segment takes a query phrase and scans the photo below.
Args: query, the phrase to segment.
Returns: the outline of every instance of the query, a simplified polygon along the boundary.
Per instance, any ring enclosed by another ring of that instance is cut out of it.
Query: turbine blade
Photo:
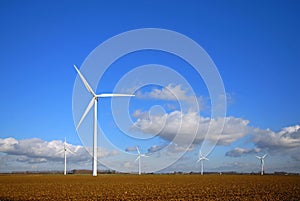
[[[132,97],[136,95],[130,94],[107,94],[105,93],[103,94],[96,95],[96,97],[104,98],[109,97]]]
[[[140,159],[140,155],[138,155],[138,156],[135,161],[136,161]]]
[[[256,158],[261,159],[261,158],[262,157],[256,156]]]
[[[94,103],[94,99],[96,98],[93,97],[87,107],[78,124],[76,128],[77,131],[79,127],[88,113],[92,107]]]
[[[268,155],[266,153],[262,158],[264,158]]]
[[[59,154],[64,152],[64,150],[60,150],[62,151],[56,152]]]
[[[75,64],[74,67],[76,70],[83,83],[88,91],[94,96],[96,96],[95,92],[94,92],[84,77],[76,66]]]
[[[72,152],[70,149],[66,148],[66,151],[74,155],[77,153]]]
[[[141,154],[139,150],[138,146],[136,147],[139,157]]]

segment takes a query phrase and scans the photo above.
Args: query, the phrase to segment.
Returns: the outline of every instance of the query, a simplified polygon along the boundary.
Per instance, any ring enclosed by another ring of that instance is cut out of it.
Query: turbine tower
[[[265,174],[264,173],[264,158],[268,155],[266,154],[262,156],[255,156],[260,160],[261,164],[261,175]]]
[[[90,86],[84,77],[75,65],[73,65],[82,81],[88,92],[90,92],[92,96],[92,98],[82,116],[76,128],[77,131],[86,116],[93,106],[94,106],[94,112],[93,137],[93,176],[97,176],[97,108],[98,98],[118,97],[130,97],[135,95],[127,94],[105,94],[107,93],[100,94],[96,94]]]
[[[136,147],[136,149],[138,153],[138,155],[135,161],[139,160],[139,169],[138,174],[141,175],[141,157],[149,157],[147,155],[143,154],[141,154],[138,147]]]
[[[201,152],[201,150],[199,151],[199,155],[198,158],[199,156],[197,163],[200,162],[201,164],[201,175],[203,175],[203,168],[204,164],[203,166],[204,160],[210,160],[204,156]]]
[[[64,156],[64,175],[68,174],[67,173],[67,163],[66,165],[67,161],[67,155],[66,157],[67,153],[68,152],[72,154],[76,154],[74,153],[69,149],[67,147],[66,139],[65,137],[64,146],[64,150],[63,148]],[[59,152],[60,153],[63,151]]]

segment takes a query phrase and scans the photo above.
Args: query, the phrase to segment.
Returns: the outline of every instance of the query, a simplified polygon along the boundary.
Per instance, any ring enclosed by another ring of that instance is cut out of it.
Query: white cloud
[[[265,130],[249,126],[249,121],[241,118],[232,117],[228,117],[216,119],[212,119],[198,115],[200,114],[192,111],[184,112],[178,111],[176,110],[170,113],[150,115],[148,111],[139,111],[134,112],[137,119],[134,123],[132,128],[136,130],[152,136],[157,136],[169,142],[173,142],[179,146],[177,147],[184,147],[185,142],[189,142],[193,141],[193,144],[201,144],[205,138],[210,143],[217,142],[217,145],[222,145],[227,146],[246,136],[250,136],[248,143],[255,146],[252,148],[237,147],[225,153],[226,156],[233,157],[239,157],[248,155],[257,154],[260,152],[272,155],[287,156],[294,161],[299,161],[300,143],[300,125],[283,128],[278,132],[275,132],[269,129]],[[225,119],[225,124],[221,135],[218,135],[217,130],[222,124]],[[162,148],[159,146],[153,146],[147,151],[152,152]],[[205,137],[209,126],[212,132],[210,135]],[[174,140],[176,136],[176,142]]]
[[[124,162],[123,165],[124,168],[130,169],[134,167],[132,162],[126,161],[128,162]]]
[[[137,151],[137,147],[135,146],[130,146],[132,147],[128,147],[124,150],[127,152]]]
[[[276,155],[289,156],[296,161],[300,160],[299,154],[300,148],[300,125],[296,125],[294,126],[282,128],[279,132],[275,132],[269,129],[264,130],[257,128],[252,129],[252,134],[251,143],[252,141],[257,148],[249,149],[239,148],[239,147],[227,152],[225,156],[236,157],[244,156],[244,155],[257,153],[261,151],[269,154]]]
[[[224,129],[222,135],[217,134],[217,130],[222,124],[225,119],[212,119],[200,116],[197,112],[190,111],[185,113],[178,111],[173,111],[173,112],[160,115],[144,115],[148,112],[142,112],[140,111],[135,113],[137,119],[132,128],[147,134],[153,135],[157,135],[162,138],[168,141],[172,141],[176,135],[176,143],[179,144],[188,141],[192,140],[196,134],[194,141],[196,143],[202,142],[204,139],[206,134],[209,127],[213,131],[211,135],[206,138],[211,141],[217,141],[218,139],[218,144],[226,145],[230,144],[238,139],[243,137],[249,133],[249,129],[248,125],[249,121],[240,118],[230,117],[226,117],[225,122]]]
[[[203,97],[198,97],[194,94],[191,92],[193,91],[188,88],[184,88],[182,85],[178,84],[179,85],[171,84],[167,84],[169,85],[160,89],[156,88],[153,89],[149,92],[144,92],[139,91],[135,94],[137,98],[148,99],[152,99],[170,101],[178,101],[184,109],[192,109],[197,111],[200,109],[204,109],[205,105]],[[177,106],[170,104],[170,103],[165,106],[168,108],[173,108],[173,109],[177,108]]]
[[[167,145],[154,145],[149,148],[148,149],[148,153],[153,153],[159,151],[165,147]]]
[[[185,151],[189,152],[193,151],[195,148],[195,146],[194,145],[188,146],[190,147],[180,146],[180,144],[178,144],[172,143],[172,145],[171,143],[169,147],[168,145],[168,152],[169,154],[183,152],[187,152]]]
[[[32,164],[39,163],[46,163],[47,161],[47,159],[45,158],[30,158],[26,156],[19,156],[16,160],[17,162],[26,163]]]
[[[187,100],[191,98],[192,97],[187,95],[187,90],[183,89],[181,85],[179,85],[169,84],[169,85],[163,88],[159,89],[155,88],[151,91],[146,93],[141,93],[141,92],[137,94],[137,97],[142,98],[150,98],[162,100],[173,100],[171,101]]]
[[[0,152],[7,151],[13,151],[15,145],[19,143],[18,142],[16,139],[12,138],[8,138],[2,139],[0,137]]]
[[[262,150],[259,148],[254,148],[248,149],[237,147],[238,148],[234,148],[233,150],[226,152],[226,154],[224,155],[231,157],[238,157],[245,156],[249,154],[259,153]]]
[[[273,155],[277,155],[290,156],[293,160],[298,161],[300,160],[299,156],[300,148],[300,125],[296,125],[288,127],[282,128],[279,132],[275,132],[269,129],[264,130],[258,129],[254,129],[253,137],[252,139],[255,145],[259,148],[263,149],[268,153],[269,153]]]
[[[142,118],[140,117],[144,118],[142,119],[149,118],[149,113],[147,112],[143,112],[140,110],[135,110],[133,114],[134,117],[137,118]]]
[[[267,148],[271,151],[274,150],[278,151],[279,150],[283,151],[289,149],[289,150],[294,149],[299,150],[300,148],[300,125],[296,125],[294,126],[282,128],[279,132],[275,132],[269,129],[265,130],[258,129],[254,129],[254,131],[253,140],[256,145],[261,148]]]
[[[31,139],[17,140],[13,138],[0,138],[0,152],[1,152],[9,156],[17,156],[16,161],[23,163],[43,163],[51,161],[62,161],[64,155],[63,151],[64,143],[63,141],[55,140],[49,142],[36,138]],[[91,157],[86,150],[85,147],[76,145],[67,144],[67,148],[75,154],[67,153],[68,157],[68,161],[73,162],[86,162],[91,160]],[[102,148],[98,148],[98,155],[100,158],[114,155],[118,154],[114,151],[109,151]]]

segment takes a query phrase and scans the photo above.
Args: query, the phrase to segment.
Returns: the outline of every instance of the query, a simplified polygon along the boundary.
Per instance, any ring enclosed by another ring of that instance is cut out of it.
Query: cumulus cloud
[[[201,144],[205,140],[210,144],[222,145],[227,146],[246,136],[249,136],[248,144],[255,147],[251,148],[237,147],[225,153],[226,156],[231,157],[242,157],[248,155],[252,155],[260,153],[267,153],[271,155],[288,156],[294,161],[300,161],[299,155],[300,147],[300,125],[298,125],[282,128],[280,131],[276,132],[269,129],[262,129],[249,126],[249,121],[242,118],[228,117],[213,119],[201,116],[198,112],[188,111],[189,112],[184,112],[176,110],[168,113],[160,114],[152,114],[148,111],[143,111],[139,110],[134,113],[136,120],[131,128],[145,134],[152,136],[157,136],[166,141],[175,143],[178,146],[168,147],[173,149],[168,151],[171,153],[181,148],[185,151],[187,147],[186,144],[192,141],[192,145]],[[164,146],[157,145],[149,148],[147,152],[151,153],[161,150]],[[225,122],[222,133],[220,135],[217,131],[222,126],[224,121]],[[212,132],[206,136],[209,127]]]
[[[151,115],[144,115],[148,112],[141,112],[141,111],[134,113],[137,119],[134,123],[132,128],[141,132],[152,135],[156,135],[167,141],[172,141],[176,136],[176,143],[178,144],[186,142],[194,139],[194,143],[198,143],[201,142],[205,139],[212,141],[218,141],[218,144],[226,145],[230,144],[238,139],[243,137],[249,133],[249,129],[248,125],[249,121],[240,118],[230,117],[225,117],[225,119],[216,119],[212,119],[205,117],[200,116],[197,112],[190,111],[185,113],[176,110],[172,112],[163,114]],[[224,120],[225,122],[223,132],[220,136],[217,131],[223,124]],[[206,136],[209,127],[213,134]]]
[[[125,168],[129,168],[127,169],[132,168],[134,167],[132,162],[127,161],[123,163],[123,167]]]
[[[128,152],[137,151],[137,147],[136,146],[133,146],[125,148],[125,151]]]
[[[180,144],[172,143],[168,146],[168,152],[171,153],[175,153],[186,152],[184,151],[190,152],[194,150],[195,149],[195,145],[193,145],[193,144],[188,147],[182,146]]]
[[[191,93],[193,92],[187,88],[185,88],[181,85],[179,84],[177,85],[173,84],[169,84],[165,87],[161,88],[155,88],[153,89],[149,92],[143,92],[139,91],[135,94],[137,98],[148,99],[152,99],[168,101],[176,101],[180,102],[181,106],[185,108],[186,109],[192,109],[197,111],[197,110],[205,108],[205,102],[203,98],[204,97],[198,96],[200,97],[194,96],[196,95]],[[170,108],[175,110],[176,106],[171,104],[167,104],[166,107],[170,109]]]
[[[47,161],[47,159],[45,158],[30,158],[26,156],[19,156],[16,160],[17,162],[26,163],[32,164],[39,163],[46,163]]]
[[[251,149],[245,149],[239,147],[229,151],[224,155],[231,157],[240,157],[248,154],[252,154],[257,153],[261,151],[269,153],[273,155],[284,155],[288,154],[293,160],[300,161],[299,153],[300,149],[300,125],[293,126],[282,128],[279,132],[275,132],[269,129],[263,130],[264,129],[254,128],[252,130],[252,134],[251,142],[253,142],[256,147]]]
[[[165,87],[160,89],[156,88],[155,87],[152,91],[144,93],[141,92],[137,94],[137,97],[142,98],[150,98],[162,100],[170,100],[174,101],[181,100],[187,100],[191,98],[192,97],[187,95],[187,90],[185,89],[180,85],[169,84],[169,85]]]
[[[259,153],[262,150],[259,148],[254,148],[248,149],[237,147],[238,148],[234,148],[233,150],[226,152],[226,154],[224,155],[231,157],[238,157],[245,156],[249,154]]]
[[[17,156],[16,162],[27,163],[43,163],[51,161],[62,161],[64,154],[63,152],[64,142],[59,140],[55,140],[48,142],[37,138],[29,139],[19,140],[12,138],[0,138],[0,152],[1,152],[9,156]],[[69,162],[83,162],[90,161],[91,157],[83,146],[68,144],[67,142],[67,149],[75,154],[67,153]],[[106,157],[117,154],[117,153],[113,151],[109,151],[102,148],[98,148],[98,157]]]
[[[293,160],[298,161],[300,160],[299,156],[300,148],[300,125],[293,125],[295,126],[286,127],[277,132],[275,132],[269,129],[264,130],[260,129],[254,129],[253,136],[252,140],[257,147],[263,149],[267,152],[273,155],[277,155],[290,156]]]
[[[137,118],[143,118],[144,119],[149,118],[149,113],[148,112],[144,112],[140,110],[135,110],[133,114],[134,117]]]
[[[167,145],[154,145],[149,148],[148,149],[148,153],[153,153],[159,151],[165,147]]]
[[[22,155],[33,158],[43,158],[54,159],[56,158],[59,151],[62,150],[63,146],[63,142],[54,140],[56,141],[47,142],[37,138],[21,140],[17,140],[13,138],[6,138],[4,139],[0,139],[0,152],[3,152],[9,155]]]
[[[266,147],[271,151],[276,150],[276,151],[280,150],[283,151],[288,149],[291,150],[299,150],[300,148],[300,125],[296,125],[294,126],[286,127],[281,129],[279,132],[275,132],[269,129],[265,130],[257,129],[254,130],[253,139],[254,143],[260,148],[266,148]]]

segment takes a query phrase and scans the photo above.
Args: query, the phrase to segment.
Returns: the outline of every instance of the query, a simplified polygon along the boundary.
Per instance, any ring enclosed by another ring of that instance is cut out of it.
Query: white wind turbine
[[[93,96],[87,107],[80,120],[76,128],[77,131],[79,127],[90,110],[91,110],[92,106],[94,106],[94,122],[93,129],[94,127],[93,140],[93,176],[97,176],[97,108],[98,98],[118,97],[128,97],[133,96],[135,95],[127,94],[105,94],[107,93],[100,94],[96,94],[92,89],[84,77],[75,65],[74,66],[75,68],[84,85],[86,88],[91,94]]]
[[[144,154],[141,154],[139,149],[137,146],[136,149],[138,153],[138,155],[135,161],[137,161],[138,159],[139,163],[139,167],[138,174],[141,175],[141,157],[150,157]]]
[[[201,152],[201,149],[199,152],[199,156],[197,157],[199,157],[197,161],[197,163],[200,162],[201,164],[201,175],[203,175],[203,168],[204,164],[203,166],[204,160],[210,160],[204,156]]]
[[[67,148],[66,137],[64,143],[64,147],[63,151],[59,152],[60,153],[64,152],[64,175],[68,174],[67,173],[67,164],[66,166],[67,160],[67,155],[66,157],[67,153],[68,152],[72,154],[76,154],[74,153],[69,149]]]
[[[265,174],[264,173],[264,158],[268,155],[266,154],[262,156],[256,156],[256,158],[258,158],[260,160],[261,164],[261,175]]]

